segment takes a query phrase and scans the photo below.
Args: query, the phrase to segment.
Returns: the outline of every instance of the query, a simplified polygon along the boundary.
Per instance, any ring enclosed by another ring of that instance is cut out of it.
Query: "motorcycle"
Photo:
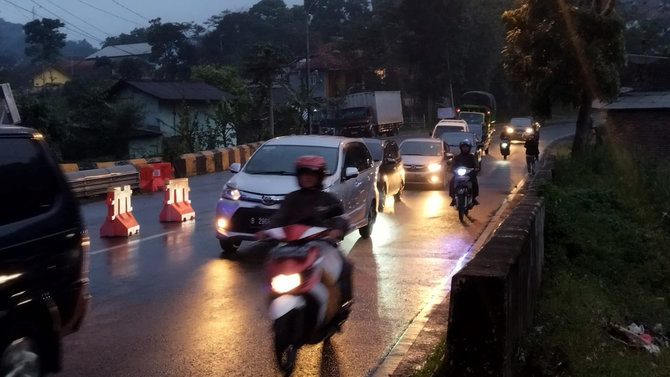
[[[270,288],[270,301],[268,313],[273,325],[275,354],[279,369],[287,375],[291,374],[295,366],[297,351],[303,344],[316,344],[326,340],[339,331],[349,315],[351,306],[351,265],[342,254],[334,242],[325,236],[330,229],[297,224],[266,230],[265,237],[281,242],[271,250],[266,265],[266,274]]]
[[[509,138],[504,135],[506,134],[502,134],[500,137],[500,153],[503,157],[503,160],[507,160],[507,156],[509,156],[510,152],[511,142]]]
[[[506,160],[508,155],[510,155],[510,140],[508,139],[506,139],[502,138],[500,144],[500,152],[503,157],[504,160]]]
[[[460,221],[463,222],[463,217],[467,215],[469,211],[473,206],[473,189],[470,177],[470,173],[476,169],[463,167],[456,167],[454,171],[455,207],[458,211]]]

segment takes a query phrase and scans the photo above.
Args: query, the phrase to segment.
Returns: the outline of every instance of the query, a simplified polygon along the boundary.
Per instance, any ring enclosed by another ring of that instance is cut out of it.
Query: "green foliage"
[[[147,42],[148,28],[134,28],[129,34],[123,33],[117,36],[106,37],[102,47],[106,47],[112,45],[130,44]]]
[[[526,338],[518,358],[526,361],[524,370],[516,374],[523,376],[666,376],[670,366],[670,353],[665,347],[659,356],[653,356],[642,350],[627,347],[609,337],[606,327],[609,321],[625,326],[634,322],[649,328],[660,322],[667,327],[670,316],[670,263],[666,246],[669,240],[665,212],[670,205],[667,189],[659,197],[654,190],[669,182],[666,169],[649,169],[646,161],[625,154],[620,150],[605,146],[572,158],[559,158],[556,163],[554,181],[543,188],[546,205],[545,234],[545,261],[542,292],[535,327]]]
[[[26,43],[25,54],[32,58],[32,62],[53,63],[59,57],[61,48],[65,46],[65,34],[57,30],[65,26],[63,22],[57,19],[42,18],[41,20],[34,20],[27,23],[23,27],[26,37]]]
[[[623,23],[616,13],[595,7],[601,2],[584,2],[576,0],[562,1],[524,0],[519,2],[517,8],[504,11],[503,18],[507,32],[505,44],[502,50],[503,66],[512,83],[524,92],[531,100],[531,110],[535,116],[545,119],[550,118],[553,103],[571,104],[580,108],[573,148],[573,152],[581,152],[585,150],[590,127],[588,119],[593,99],[612,100],[619,94],[619,69],[624,63]]]
[[[189,70],[191,65],[195,62],[196,50],[189,37],[189,33],[200,29],[189,23],[161,23],[161,19],[159,18],[150,21],[150,26],[147,30],[147,41],[152,47],[150,60],[160,66],[156,73],[158,77],[165,80],[186,79],[190,75]]]

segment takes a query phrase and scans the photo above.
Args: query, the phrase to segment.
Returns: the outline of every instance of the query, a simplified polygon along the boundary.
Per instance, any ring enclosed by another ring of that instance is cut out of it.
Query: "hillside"
[[[22,24],[8,22],[0,17],[0,35],[3,35],[0,39],[0,66],[12,65],[27,59],[24,54],[25,44],[25,37]],[[61,54],[65,57],[86,57],[97,50],[86,40],[77,41],[67,40],[65,47],[61,50]]]

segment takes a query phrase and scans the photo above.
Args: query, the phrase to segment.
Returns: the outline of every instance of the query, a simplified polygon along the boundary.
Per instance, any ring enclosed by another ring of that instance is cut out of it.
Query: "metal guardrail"
[[[130,185],[132,189],[138,189],[140,180],[139,176],[139,172],[134,165],[121,165],[119,166],[113,166],[106,168],[92,169],[66,173],[66,176],[70,184],[72,190],[77,198],[96,196],[105,194],[110,187]]]

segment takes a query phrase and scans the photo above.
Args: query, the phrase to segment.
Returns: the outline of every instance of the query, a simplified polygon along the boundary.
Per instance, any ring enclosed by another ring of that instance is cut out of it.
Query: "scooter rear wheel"
[[[280,369],[286,376],[290,375],[293,371],[295,367],[296,358],[297,354],[297,348],[292,344],[287,345],[287,346],[280,348],[276,345],[275,351],[278,365]]]
[[[507,158],[507,155],[503,155],[504,160],[508,159]]]

